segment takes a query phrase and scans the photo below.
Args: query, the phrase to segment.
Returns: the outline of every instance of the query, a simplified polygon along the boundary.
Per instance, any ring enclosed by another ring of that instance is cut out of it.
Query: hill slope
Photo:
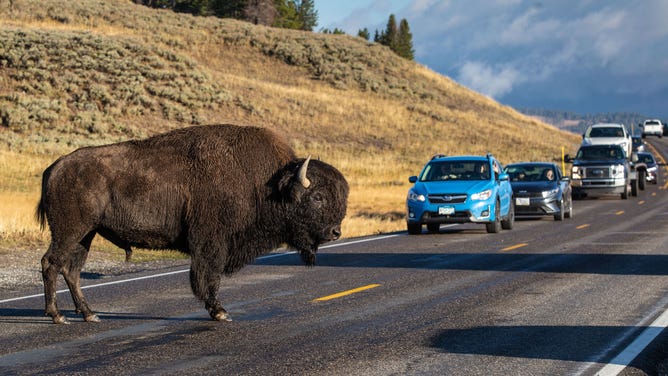
[[[267,126],[287,135],[299,154],[318,156],[341,169],[351,183],[351,202],[343,233],[352,236],[404,228],[403,211],[408,175],[416,174],[432,153],[461,154],[493,153],[503,162],[559,158],[562,145],[571,153],[579,137],[528,117],[465,88],[421,65],[400,58],[385,47],[354,37],[269,28],[232,20],[198,17],[142,7],[127,1],[54,1],[22,0],[0,3],[0,143],[5,145],[0,152],[4,198],[13,200],[15,191],[36,196],[41,171],[58,155],[83,145],[97,144],[150,135],[177,127],[225,122]],[[24,230],[0,226],[0,240]]]

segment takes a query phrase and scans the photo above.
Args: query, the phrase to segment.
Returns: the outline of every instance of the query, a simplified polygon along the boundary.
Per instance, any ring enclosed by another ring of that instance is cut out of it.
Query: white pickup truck
[[[654,119],[645,120],[641,125],[642,131],[642,138],[644,138],[648,135],[652,135],[657,136],[661,138],[663,134],[663,126],[660,120]]]
[[[620,145],[623,149],[625,153],[625,157],[630,159],[632,150],[632,142],[631,137],[626,128],[623,124],[607,123],[590,125],[583,135],[582,146],[595,145]]]

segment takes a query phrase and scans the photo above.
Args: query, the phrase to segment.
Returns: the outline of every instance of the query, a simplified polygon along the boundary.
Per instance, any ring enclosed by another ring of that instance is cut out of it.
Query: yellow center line
[[[656,192],[652,192],[651,196],[652,194],[652,196],[656,196]]]
[[[590,224],[582,224],[584,225],[577,226],[576,229],[582,229],[586,228],[590,226]]]
[[[624,214],[624,211],[622,210],[618,211],[614,214],[616,215],[620,215]]]
[[[500,252],[503,252],[513,250],[519,248],[524,247],[528,245],[527,243],[521,243],[511,246],[505,248],[500,250]]]
[[[646,202],[644,200],[640,200],[638,203],[638,205],[642,205]]]
[[[381,286],[380,284],[369,284],[371,285],[364,286],[357,288],[345,291],[330,295],[314,299],[313,301],[325,301],[345,296],[353,294],[359,292],[374,288]]]

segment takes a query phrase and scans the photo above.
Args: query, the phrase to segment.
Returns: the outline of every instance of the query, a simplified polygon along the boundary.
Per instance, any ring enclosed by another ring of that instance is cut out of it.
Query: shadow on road
[[[327,267],[407,268],[445,270],[502,271],[560,273],[575,273],[625,275],[650,275],[663,276],[668,275],[668,255],[604,254],[538,254],[484,253],[320,253],[317,257],[316,266]],[[257,260],[254,265],[273,265],[277,266],[302,265],[301,259],[296,255]]]

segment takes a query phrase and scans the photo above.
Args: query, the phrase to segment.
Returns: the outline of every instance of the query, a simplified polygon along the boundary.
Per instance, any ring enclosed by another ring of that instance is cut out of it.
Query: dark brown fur
[[[304,163],[281,137],[264,128],[219,125],[185,128],[142,140],[80,149],[60,158],[44,171],[41,197],[36,216],[43,227],[47,221],[52,235],[51,245],[42,259],[46,312],[56,323],[67,322],[56,306],[55,286],[58,273],[62,273],[68,285],[77,309],[87,321],[98,321],[97,317],[89,308],[80,289],[79,275],[87,256],[92,239],[99,234],[128,252],[133,247],[180,250],[191,255],[190,281],[193,293],[204,302],[212,318],[219,320],[228,318],[217,296],[221,274],[234,272],[284,242],[298,250],[307,264],[313,264],[319,244],[340,237],[340,224],[346,212],[348,188],[345,178],[333,167],[317,160],[308,164],[307,177],[311,184],[307,189],[298,178],[298,171]]]

